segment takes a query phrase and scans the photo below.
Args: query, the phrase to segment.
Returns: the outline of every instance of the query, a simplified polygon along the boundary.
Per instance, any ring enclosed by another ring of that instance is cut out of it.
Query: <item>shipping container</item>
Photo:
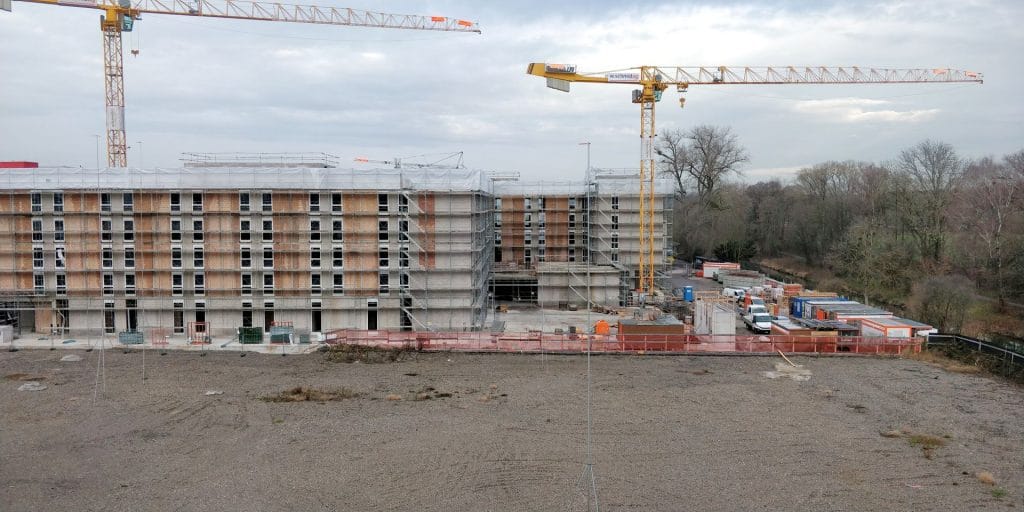
[[[900,318],[860,318],[861,335],[867,337],[904,338],[909,338],[913,337],[914,327]]]
[[[790,312],[796,317],[803,318],[817,319],[822,320],[827,318],[819,318],[816,311],[823,306],[841,305],[854,304],[858,305],[860,304],[844,298],[815,298],[809,300],[805,299],[798,302],[794,299],[795,303],[799,304],[797,311]]]
[[[732,269],[720,269],[718,273],[718,280],[725,286],[743,288],[762,287],[764,282],[764,275],[758,272]]]
[[[705,262],[703,268],[703,277],[710,279],[717,279],[719,270],[724,269],[730,269],[739,270],[741,267],[739,263],[719,262]]]
[[[933,327],[929,325],[912,320],[904,318],[899,318],[904,322],[913,327],[915,337],[916,336],[922,336],[926,337],[930,334],[935,334],[939,331]]]

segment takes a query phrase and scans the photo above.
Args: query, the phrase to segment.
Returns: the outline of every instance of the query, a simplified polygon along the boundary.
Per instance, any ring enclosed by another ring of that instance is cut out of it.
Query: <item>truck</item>
[[[754,332],[758,334],[769,334],[771,331],[771,316],[765,311],[752,308],[750,308],[755,310],[743,316],[743,323]]]
[[[742,301],[746,293],[746,290],[741,288],[725,287],[722,291],[722,297],[729,297],[735,299],[737,302]]]

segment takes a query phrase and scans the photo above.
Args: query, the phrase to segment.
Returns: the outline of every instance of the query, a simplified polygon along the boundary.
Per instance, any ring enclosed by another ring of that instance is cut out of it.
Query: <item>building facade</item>
[[[16,310],[20,326],[40,332],[102,333],[168,331],[166,335],[231,334],[239,327],[285,325],[307,333],[337,329],[477,330],[486,319],[492,240],[486,233],[493,223],[488,179],[479,171],[351,171],[335,169],[244,169],[88,170],[59,168],[4,171],[0,183],[0,285],[8,317]]]
[[[0,169],[0,320],[24,331],[86,335],[141,333],[149,339],[162,336],[230,336],[242,327],[286,326],[305,334],[343,329],[394,330],[477,330],[487,328],[494,301],[511,298],[550,306],[588,303],[627,304],[635,286],[640,244],[638,179],[634,176],[557,184],[520,182],[496,184],[480,171],[419,169],[350,170],[330,168],[230,167],[84,170],[76,168]],[[664,266],[669,232],[669,194],[658,189],[655,204],[655,266]]]
[[[641,246],[639,177],[635,173],[621,172],[612,175],[596,173],[579,182],[515,182],[495,183],[494,273],[493,278],[496,296],[507,300],[535,301],[544,306],[587,303],[586,283],[590,283],[590,298],[595,303],[625,305],[631,301],[632,291],[636,289]],[[654,229],[654,267],[664,271],[671,242],[671,184],[657,181],[653,207]],[[590,281],[584,275],[589,266]]]

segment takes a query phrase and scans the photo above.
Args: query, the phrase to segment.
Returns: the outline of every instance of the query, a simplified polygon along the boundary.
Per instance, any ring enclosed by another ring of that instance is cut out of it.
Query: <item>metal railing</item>
[[[975,339],[960,335],[938,334],[928,335],[926,348],[940,348],[960,354],[975,354],[988,370],[998,373],[1005,377],[1024,380],[1024,354],[984,341]]]

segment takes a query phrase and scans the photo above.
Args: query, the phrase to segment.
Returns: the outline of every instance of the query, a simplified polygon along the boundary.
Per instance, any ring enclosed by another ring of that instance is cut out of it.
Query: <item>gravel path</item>
[[[82,362],[58,362],[67,351],[24,350],[0,355],[0,510],[252,511],[315,510],[586,510],[579,479],[584,467],[586,358],[580,356],[419,354],[395,364],[326,363],[321,355],[283,357],[251,354],[146,354],[148,381],[141,380],[141,354],[107,351],[105,393],[94,402],[97,353],[79,352]],[[1024,500],[1024,390],[987,377],[955,374],[913,360],[793,357],[813,374],[808,382],[764,377],[781,358],[747,357],[646,357],[602,356],[593,358],[594,469],[602,510],[851,510],[1022,510]],[[340,401],[277,403],[259,400],[299,385],[325,390],[347,389],[361,395]],[[909,441],[912,434],[931,434],[945,444],[927,452]],[[16,387],[36,376],[47,390],[21,393]],[[996,485],[984,485],[974,475],[983,470],[994,474]],[[896,428],[909,432],[893,439],[879,434]]]

